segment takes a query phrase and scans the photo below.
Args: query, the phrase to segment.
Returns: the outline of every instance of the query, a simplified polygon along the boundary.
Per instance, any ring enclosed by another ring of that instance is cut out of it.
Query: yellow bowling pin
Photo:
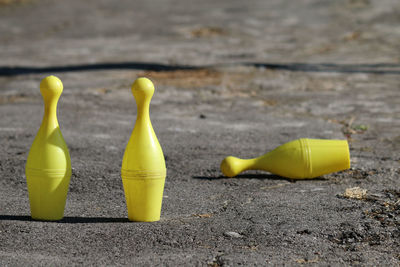
[[[132,221],[143,221],[145,222],[158,221],[160,217],[166,172],[165,162],[162,149],[154,132],[150,119],[149,112],[150,102],[154,92],[154,85],[148,78],[139,78],[132,84],[132,92],[136,101],[137,107],[137,119],[132,133],[124,153],[122,164],[121,173],[128,212],[128,218]]]
[[[30,149],[25,169],[30,203],[31,215],[33,219],[44,220],[58,220],[62,219],[64,211],[68,189],[71,173],[71,168],[70,157],[67,146],[60,130],[57,118],[57,102],[63,90],[62,82],[56,76],[48,76],[42,80],[40,87],[40,91],[43,97],[44,103],[44,114],[42,123]]]
[[[314,178],[326,174],[350,168],[350,157],[348,144],[346,140],[331,140],[309,139],[299,139],[287,143],[257,158],[251,159],[241,159],[230,156],[224,159],[221,164],[221,170],[224,175],[229,177],[233,177],[246,170],[264,170],[280,176],[295,179],[301,179]]]

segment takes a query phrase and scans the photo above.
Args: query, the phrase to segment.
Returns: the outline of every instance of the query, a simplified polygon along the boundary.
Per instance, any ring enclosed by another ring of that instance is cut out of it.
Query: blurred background
[[[398,213],[400,148],[400,2],[396,0],[304,0],[196,1],[160,0],[156,1],[54,0],[0,0],[0,260],[11,265],[52,264],[151,264],[246,265],[315,263],[320,264],[347,264],[397,265],[400,257]],[[58,120],[71,155],[73,171],[63,224],[33,223],[29,221],[29,209],[24,170],[29,148],[41,123],[43,106],[38,84],[46,75],[55,75],[63,81],[64,89],[58,108]],[[168,171],[161,222],[156,224],[125,224],[126,212],[120,172],[122,156],[136,118],[135,102],[129,88],[139,76],[146,76],[154,82],[156,89],[150,110],[153,126],[164,151]],[[349,140],[352,168],[347,171],[328,175],[316,180],[295,183],[273,175],[256,172],[248,173],[236,179],[227,179],[220,174],[219,165],[224,156],[232,155],[244,158],[256,157],[286,142],[303,137]],[[341,197],[345,189],[355,186],[368,190],[369,200],[351,200]]]

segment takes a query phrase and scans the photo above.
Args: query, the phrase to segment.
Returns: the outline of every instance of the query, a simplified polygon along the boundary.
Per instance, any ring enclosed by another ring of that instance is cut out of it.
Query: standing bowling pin
[[[350,157],[348,144],[346,140],[331,140],[309,139],[298,139],[284,144],[260,157],[252,159],[241,159],[230,156],[224,159],[221,164],[221,170],[225,176],[232,177],[246,170],[264,170],[280,176],[295,179],[302,179],[313,178],[333,172],[344,170],[350,168]]]
[[[137,119],[132,133],[124,153],[122,164],[121,173],[128,212],[128,219],[132,221],[138,221],[149,222],[160,220],[161,207],[166,174],[166,170],[164,156],[160,145],[155,134],[150,120],[149,113],[150,102],[154,92],[154,85],[148,78],[139,78],[132,84],[132,92],[136,101],[137,107]]]
[[[40,91],[43,97],[44,103],[44,114],[41,126],[33,142],[27,159],[26,168],[26,174],[31,213],[31,218],[39,220],[59,220],[63,218],[64,211],[68,189],[71,173],[71,166],[70,157],[67,146],[60,130],[57,118],[57,103],[63,90],[62,82],[56,76],[48,76],[42,80],[40,87]]]

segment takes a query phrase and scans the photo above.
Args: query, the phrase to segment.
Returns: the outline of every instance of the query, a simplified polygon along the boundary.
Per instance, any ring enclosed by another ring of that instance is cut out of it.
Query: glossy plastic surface
[[[132,84],[132,92],[135,98],[137,106],[137,119],[132,133],[124,153],[122,164],[121,173],[128,212],[128,218],[132,221],[146,221],[144,222],[158,221],[160,217],[166,172],[165,162],[162,149],[154,132],[150,119],[149,112],[150,102],[154,92],[154,85],[148,78],[139,78]]]
[[[60,220],[63,216],[71,173],[71,165],[69,152],[58,124],[57,115],[57,102],[63,90],[62,82],[56,76],[50,76],[43,79],[40,85],[40,89],[44,102],[44,114],[41,126],[33,142],[29,152],[25,169],[31,210],[31,215],[33,219],[44,220]]]
[[[241,159],[230,156],[224,159],[221,164],[221,170],[225,176],[232,177],[246,170],[264,170],[280,176],[295,179],[301,179],[314,178],[326,174],[350,168],[350,157],[348,144],[346,140],[332,140],[310,139],[299,139],[287,143],[257,158],[251,159]]]

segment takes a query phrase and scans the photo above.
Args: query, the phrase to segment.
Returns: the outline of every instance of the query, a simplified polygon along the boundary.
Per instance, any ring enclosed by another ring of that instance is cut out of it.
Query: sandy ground
[[[240,1],[99,1],[1,0],[0,8],[0,265],[186,265],[210,266],[265,265],[332,265],[393,266],[400,264],[400,49],[400,3],[396,0],[351,0],[329,1],[306,0]],[[43,108],[39,87],[40,79],[51,74],[58,76],[65,83],[58,109],[58,119],[71,155],[73,171],[64,219],[59,222],[31,221],[24,169],[30,146],[41,123]],[[153,126],[164,151],[168,171],[161,220],[155,223],[128,223],[120,173],[122,157],[136,118],[136,105],[129,86],[140,75],[153,79],[156,91],[151,103],[151,115]],[[350,140],[351,170],[330,174],[313,180],[293,181],[267,173],[250,171],[235,178],[223,178],[218,166],[225,156],[256,157],[286,142],[302,137]],[[358,196],[346,194],[346,189],[359,187],[367,193]]]

